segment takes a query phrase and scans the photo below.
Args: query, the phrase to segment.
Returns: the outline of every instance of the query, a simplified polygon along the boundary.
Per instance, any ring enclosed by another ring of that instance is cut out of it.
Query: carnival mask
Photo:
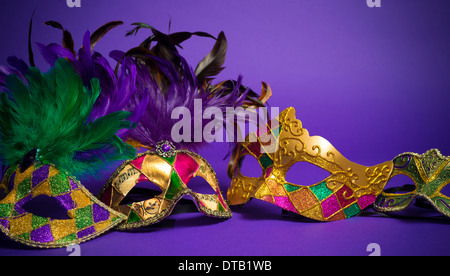
[[[438,211],[447,216],[450,216],[450,198],[441,192],[450,182],[450,158],[444,156],[436,149],[431,149],[421,155],[414,153],[404,153],[398,156],[393,160],[394,164],[394,169],[389,180],[398,175],[405,175],[412,179],[416,188],[406,193],[399,194],[383,191],[374,204],[374,208],[379,211],[386,212],[401,211],[407,208],[413,201],[416,197],[420,197],[424,198],[432,204]]]
[[[172,143],[166,141],[158,144],[156,151],[148,151],[138,155],[135,159],[124,162],[108,180],[102,192],[99,196],[104,203],[127,216],[127,220],[116,228],[121,229],[131,229],[156,223],[169,216],[177,203],[185,195],[190,195],[194,200],[199,211],[208,216],[220,218],[230,218],[232,214],[221,193],[215,173],[208,162],[201,156],[187,150],[175,150]],[[122,201],[136,184],[144,181],[153,182],[162,191],[159,195],[143,201],[126,204],[121,204]],[[188,188],[189,180],[197,176],[204,178],[217,194],[203,194],[194,192]]]
[[[123,215],[113,210],[99,201],[79,182],[66,173],[59,170],[54,165],[44,165],[32,164],[28,169],[18,166],[9,168],[0,186],[0,190],[10,191],[0,202],[0,229],[9,237],[15,240],[28,245],[47,248],[60,247],[65,247],[70,244],[83,242],[93,238],[112,228],[125,219]],[[51,217],[44,217],[28,212],[24,206],[35,198],[43,195],[54,198],[67,213],[68,219],[55,219]]]
[[[295,118],[295,109],[291,107],[286,109],[275,119],[268,123],[267,134],[271,136],[270,142],[266,143],[261,141],[261,132],[249,134],[240,146],[237,160],[249,155],[256,158],[263,170],[263,175],[258,178],[244,176],[237,161],[230,168],[232,181],[227,194],[227,200],[230,205],[237,205],[246,203],[253,197],[276,205],[282,208],[316,220],[325,221],[339,220],[352,217],[374,202],[383,189],[392,170],[393,163],[391,161],[370,167],[363,166],[352,162],[346,159],[324,138],[317,136],[310,136],[307,130],[302,127],[301,121]],[[302,183],[290,183],[285,180],[286,173],[296,162],[308,162],[328,171],[332,175],[318,183],[307,186]]]
[[[93,238],[113,227],[125,219],[124,215],[111,209],[93,196],[75,177],[85,176],[87,172],[99,172],[104,165],[114,161],[130,158],[136,154],[136,150],[129,145],[124,144],[120,138],[115,135],[121,129],[129,128],[131,124],[126,119],[131,114],[124,111],[106,112],[107,115],[91,117],[95,112],[94,104],[100,93],[100,79],[92,78],[87,86],[83,85],[81,77],[67,60],[62,58],[57,60],[47,73],[43,73],[36,67],[31,67],[23,72],[24,79],[15,74],[8,75],[4,82],[5,91],[0,94],[0,158],[4,166],[8,167],[1,182],[0,190],[5,192],[0,201],[0,230],[12,239],[28,245],[42,247],[64,247],[70,244],[82,242]],[[64,214],[64,219],[54,215],[54,210],[43,210],[46,206],[46,202],[58,203]],[[27,208],[35,202],[40,202],[36,208]]]

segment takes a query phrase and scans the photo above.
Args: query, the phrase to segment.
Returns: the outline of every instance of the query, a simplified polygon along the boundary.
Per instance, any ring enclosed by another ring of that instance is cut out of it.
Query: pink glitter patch
[[[143,155],[143,156],[139,158],[132,161],[131,164],[139,170],[141,170],[142,166],[142,164],[146,156],[147,155]]]
[[[179,153],[176,157],[174,164],[174,167],[181,179],[186,185],[193,176],[199,167],[197,163],[192,157],[185,153]]]
[[[298,213],[294,206],[290,200],[287,196],[274,196],[275,201],[275,205],[279,206],[284,209],[290,211]]]
[[[376,197],[373,195],[372,195],[368,194],[370,195],[365,195],[359,198],[358,199],[358,205],[360,206],[361,210],[365,209],[366,207],[370,205],[375,201]]]
[[[329,217],[341,209],[341,208],[335,195],[334,194],[322,202],[322,207],[324,218],[328,218]]]
[[[269,167],[266,172],[265,178],[267,178],[270,174],[272,172],[272,168],[274,167]]]

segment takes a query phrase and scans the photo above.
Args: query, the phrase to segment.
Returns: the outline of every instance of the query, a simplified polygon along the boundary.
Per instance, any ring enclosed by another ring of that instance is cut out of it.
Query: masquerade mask
[[[295,118],[295,109],[291,107],[285,110],[274,120],[268,124],[268,133],[271,137],[271,142],[267,143],[261,142],[261,129],[256,133],[249,134],[240,146],[237,160],[249,155],[255,157],[263,170],[263,175],[258,178],[244,176],[236,162],[232,165],[230,170],[232,179],[227,195],[229,205],[245,204],[252,197],[274,204],[282,208],[316,220],[325,221],[330,221],[348,218],[356,215],[362,210],[374,202],[375,198],[381,193],[392,170],[393,162],[387,162],[371,167],[362,166],[346,159],[324,138],[317,136],[310,136],[307,130],[302,127],[301,121]],[[285,180],[286,174],[290,167],[297,162],[308,162],[328,171],[332,175],[318,183],[306,187],[301,183],[290,183]]]
[[[55,247],[64,247],[70,244],[83,242],[93,238],[110,229],[122,221],[124,216],[105,205],[89,193],[87,189],[76,180],[52,165],[42,165],[33,164],[27,170],[21,167],[9,169],[2,181],[0,188],[6,191],[10,190],[6,197],[0,201],[0,230],[11,238],[28,245],[50,248]],[[54,219],[50,217],[42,217],[26,211],[23,206],[35,198],[43,195],[54,198],[67,213],[68,219]]]
[[[150,98],[137,127],[131,131],[127,138],[129,143],[136,146],[154,150],[140,154],[135,159],[124,162],[108,180],[102,192],[99,196],[104,203],[127,216],[127,221],[117,227],[121,229],[130,229],[159,222],[170,215],[177,202],[185,195],[191,195],[199,211],[208,216],[220,218],[229,218],[232,214],[221,194],[215,172],[204,158],[193,152],[207,141],[203,130],[213,122],[216,135],[227,123],[225,116],[228,107],[262,106],[272,93],[266,86],[261,97],[252,91],[241,85],[241,77],[236,81],[230,80],[213,84],[216,75],[222,71],[227,47],[227,42],[223,31],[218,36],[212,51],[197,64],[195,71],[178,52],[177,48],[184,41],[192,36],[214,37],[204,32],[164,34],[152,28],[152,35],[141,44],[125,53],[117,52],[113,55],[119,63],[123,57],[132,57],[135,62],[137,74],[136,83],[136,93],[146,95]],[[127,204],[125,198],[137,184],[144,181],[151,182],[161,190],[160,194],[145,200]],[[216,194],[203,194],[192,191],[189,187],[189,181],[196,176],[204,178],[214,190]],[[135,29],[128,34],[132,34],[141,28],[148,28],[147,24],[135,23]],[[179,135],[175,129],[180,129],[180,122],[187,122],[188,126],[183,127],[183,135]],[[214,110],[214,120],[205,118],[205,114],[210,114]],[[200,124],[194,119],[199,114]],[[174,119],[178,115],[183,121]],[[216,122],[225,124],[217,126]],[[157,43],[152,46],[152,41]]]
[[[113,210],[98,200],[76,180],[75,176],[85,175],[87,170],[98,172],[105,163],[135,156],[136,150],[132,147],[123,143],[115,134],[118,130],[130,127],[130,122],[125,120],[130,114],[124,111],[107,112],[107,116],[91,117],[94,104],[100,93],[100,83],[98,78],[91,79],[89,87],[83,85],[82,79],[69,62],[62,58],[57,60],[48,72],[43,75],[37,67],[30,67],[26,71],[24,80],[15,75],[8,75],[4,83],[6,90],[0,94],[0,159],[8,168],[3,177],[0,188],[7,193],[0,203],[0,230],[9,237],[24,244],[41,247],[63,247],[73,243],[79,243],[93,238],[113,227],[125,219],[124,215]],[[29,211],[28,205],[36,201],[44,203],[36,198],[46,197],[51,202],[56,201],[64,212],[67,219],[60,219],[55,215],[37,215],[43,212],[42,205],[35,206],[36,211]]]
[[[170,142],[165,142],[158,145],[156,152],[148,151],[138,155],[135,159],[124,162],[108,180],[103,191],[99,197],[106,204],[127,216],[127,220],[117,227],[120,229],[130,229],[156,223],[169,216],[178,201],[185,195],[190,195],[194,200],[199,211],[208,216],[220,218],[230,218],[232,214],[221,193],[215,173],[207,161],[199,155],[186,150],[175,150]],[[147,200],[121,205],[122,201],[134,186],[143,181],[149,181],[157,185],[161,190],[160,194]],[[217,194],[203,194],[194,192],[188,188],[189,181],[196,176],[204,178]]]
[[[421,155],[414,153],[404,153],[396,157],[393,161],[394,165],[394,169],[389,180],[396,175],[405,175],[413,180],[415,187],[412,191],[401,194],[390,193],[384,190],[374,203],[374,209],[384,212],[402,211],[407,208],[416,197],[420,197],[424,198],[434,206],[438,211],[447,216],[450,216],[450,198],[440,192],[450,183],[450,158],[444,156],[436,149],[431,149]]]

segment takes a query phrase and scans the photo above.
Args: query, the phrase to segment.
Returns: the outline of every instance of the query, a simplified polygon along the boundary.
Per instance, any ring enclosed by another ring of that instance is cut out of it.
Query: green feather
[[[100,81],[94,77],[91,81],[91,88],[83,86],[82,80],[69,62],[64,59],[59,59],[49,71],[43,75],[37,67],[31,67],[26,75],[27,80],[26,84],[14,75],[8,76],[6,80],[7,92],[0,94],[0,158],[4,164],[10,166],[20,163],[23,157],[34,148],[38,149],[38,162],[55,164],[59,169],[63,169],[75,175],[80,175],[88,170],[92,172],[102,166],[104,162],[127,159],[135,155],[134,148],[124,144],[122,140],[115,135],[118,130],[131,127],[131,122],[126,121],[130,113],[123,111],[118,111],[92,121],[88,119],[96,100],[100,93]]]

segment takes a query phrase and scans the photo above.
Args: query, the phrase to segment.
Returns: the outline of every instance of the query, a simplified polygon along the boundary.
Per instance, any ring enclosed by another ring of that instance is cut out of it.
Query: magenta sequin
[[[322,207],[324,218],[328,218],[341,209],[341,208],[335,195],[333,193],[331,196],[326,199],[322,202]]]

